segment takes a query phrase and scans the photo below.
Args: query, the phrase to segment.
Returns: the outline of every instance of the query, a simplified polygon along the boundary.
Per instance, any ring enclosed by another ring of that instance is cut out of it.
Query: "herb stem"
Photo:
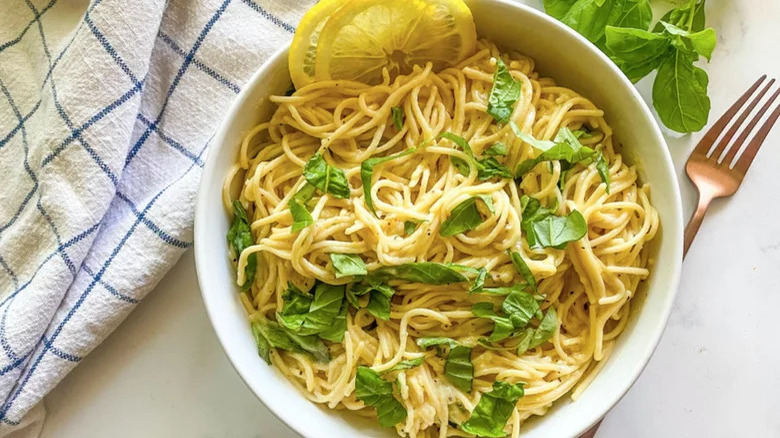
[[[695,13],[696,4],[698,3],[698,0],[690,0],[689,3],[689,8],[690,10],[688,18],[687,29],[689,33],[692,29],[693,21]]]

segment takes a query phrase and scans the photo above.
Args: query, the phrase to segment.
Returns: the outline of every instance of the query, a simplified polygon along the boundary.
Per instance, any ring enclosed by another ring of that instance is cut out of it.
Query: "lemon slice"
[[[381,83],[383,68],[387,68],[391,74],[409,74],[413,65],[423,65],[432,61],[435,71],[454,65],[473,53],[476,45],[476,30],[470,10],[462,0],[352,0],[339,9],[329,18],[320,32],[316,51],[315,80],[342,79],[354,80],[368,84]]]
[[[320,0],[317,4],[307,11],[298,26],[292,41],[288,61],[290,75],[294,85],[298,89],[314,81],[316,52],[319,36],[329,17],[350,1],[342,0]]]

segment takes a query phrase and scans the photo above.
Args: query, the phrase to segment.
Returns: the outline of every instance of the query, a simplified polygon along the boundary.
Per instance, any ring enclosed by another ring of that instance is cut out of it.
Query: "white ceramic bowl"
[[[648,109],[632,85],[600,51],[576,33],[548,16],[526,6],[501,0],[467,0],[473,13],[479,35],[506,47],[513,48],[534,58],[541,73],[583,94],[604,110],[608,121],[624,145],[624,155],[639,166],[643,180],[652,183],[652,200],[659,213],[662,229],[654,247],[656,264],[646,286],[646,299],[632,312],[631,319],[604,368],[577,402],[563,398],[546,415],[523,426],[523,438],[577,436],[599,420],[629,389],[648,361],[663,331],[676,293],[682,258],[682,227],[681,204],[675,170],[660,131]],[[226,255],[226,233],[230,225],[221,200],[221,186],[231,165],[236,159],[240,142],[246,132],[262,120],[267,120],[274,108],[266,99],[267,95],[284,93],[290,82],[287,65],[287,47],[283,47],[258,70],[236,99],[214,139],[203,174],[197,201],[195,224],[195,254],[199,283],[210,319],[230,360],[244,381],[272,412],[303,436],[313,438],[390,437],[393,432],[353,415],[338,413],[310,402],[277,371],[259,358],[244,310],[239,301],[234,272]]]

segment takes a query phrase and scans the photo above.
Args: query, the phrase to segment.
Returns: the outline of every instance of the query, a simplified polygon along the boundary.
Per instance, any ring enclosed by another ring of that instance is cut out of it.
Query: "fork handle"
[[[686,255],[699,229],[708,208],[714,198],[713,194],[708,191],[698,190],[698,197],[697,206],[693,214],[686,227],[684,234],[684,247],[683,258]]]

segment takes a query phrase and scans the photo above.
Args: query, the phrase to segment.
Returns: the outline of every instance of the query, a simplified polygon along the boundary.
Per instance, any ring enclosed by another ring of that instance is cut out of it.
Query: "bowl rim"
[[[619,76],[623,87],[627,88],[633,99],[639,102],[645,117],[652,122],[653,142],[663,149],[663,165],[671,178],[670,185],[679,188],[671,193],[676,220],[674,224],[663,224],[664,233],[674,230],[676,235],[668,239],[672,246],[672,253],[676,254],[663,269],[670,273],[669,285],[671,289],[662,305],[662,314],[658,315],[657,323],[652,327],[652,332],[645,336],[649,341],[641,355],[637,355],[634,368],[623,384],[615,387],[611,397],[604,405],[605,409],[579,429],[575,436],[579,436],[601,420],[622,399],[644,370],[657,347],[668,322],[677,294],[682,267],[683,249],[682,232],[683,228],[682,205],[679,183],[671,155],[658,123],[634,86],[611,60],[593,44],[574,30],[544,13],[526,4],[508,0],[481,0],[515,8],[565,32],[571,37],[580,40],[604,63]],[[244,383],[270,412],[296,433],[306,437],[308,430],[292,410],[284,409],[270,397],[261,395],[262,391],[251,384],[247,375],[248,369],[236,360],[226,339],[230,334],[222,327],[216,310],[208,304],[211,300],[204,281],[210,256],[204,246],[199,244],[211,230],[198,226],[211,212],[207,210],[208,202],[206,187],[214,183],[217,163],[215,145],[222,145],[231,130],[230,122],[241,110],[250,94],[271,67],[280,62],[279,58],[287,55],[290,45],[289,41],[275,51],[253,74],[233,101],[215,133],[210,150],[203,169],[196,200],[194,224],[194,245],[196,272],[199,287],[207,314],[225,355]],[[222,181],[216,181],[221,187]]]

